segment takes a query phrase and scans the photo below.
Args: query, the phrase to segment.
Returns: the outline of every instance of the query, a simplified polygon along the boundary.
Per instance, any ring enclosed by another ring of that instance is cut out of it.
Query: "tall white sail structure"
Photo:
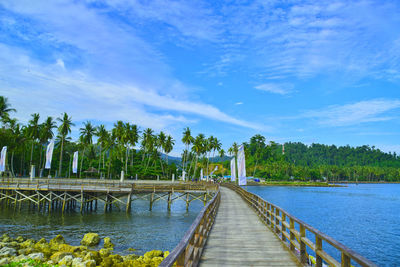
[[[230,164],[231,168],[231,181],[234,182],[236,181],[236,159],[234,156],[231,160]]]
[[[6,160],[7,146],[4,146],[1,151],[0,162],[0,172],[4,172],[6,167]]]
[[[73,173],[77,173],[78,165],[78,151],[77,151],[75,152],[74,153],[73,158],[73,162],[72,167]]]
[[[55,139],[51,140],[47,147],[46,154],[46,160],[45,169],[51,169],[51,165],[53,152],[54,148],[54,140]]]
[[[239,147],[238,154],[238,173],[239,185],[246,185],[247,183],[246,175],[245,156],[244,145],[242,145]]]

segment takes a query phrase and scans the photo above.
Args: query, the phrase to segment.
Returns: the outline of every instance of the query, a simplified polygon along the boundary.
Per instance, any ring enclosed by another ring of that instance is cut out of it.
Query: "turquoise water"
[[[0,234],[7,233],[15,237],[19,235],[38,240],[43,237],[48,241],[58,234],[62,234],[68,243],[72,245],[78,245],[84,234],[88,232],[94,232],[99,233],[101,237],[110,237],[115,246],[115,252],[122,254],[132,253],[127,251],[128,248],[133,248],[137,250],[134,254],[142,254],[147,251],[155,249],[166,250],[170,251],[177,245],[204,205],[199,201],[193,201],[190,205],[189,212],[186,212],[185,202],[178,200],[173,203],[170,212],[167,211],[167,203],[163,201],[156,202],[153,207],[153,211],[149,211],[149,202],[144,200],[137,200],[132,203],[132,210],[129,214],[122,211],[118,211],[114,208],[112,212],[104,213],[101,206],[97,212],[90,212],[82,215],[78,212],[68,212],[64,214],[59,213],[53,211],[50,215],[46,213],[31,211],[24,207],[21,211],[16,211],[12,208],[5,209],[0,207]]]
[[[400,184],[363,184],[355,185],[351,184],[346,187],[335,188],[315,187],[282,187],[248,186],[247,190],[258,195],[268,201],[279,206],[294,216],[332,237],[380,266],[400,266]],[[330,252],[334,250],[327,248]]]

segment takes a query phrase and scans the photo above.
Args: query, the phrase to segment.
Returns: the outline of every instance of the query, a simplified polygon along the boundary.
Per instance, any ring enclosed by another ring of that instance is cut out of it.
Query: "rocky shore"
[[[100,238],[98,234],[94,233],[88,233],[83,238],[80,246],[72,246],[66,243],[62,235],[58,235],[48,242],[43,238],[38,241],[31,239],[26,239],[20,236],[12,239],[9,235],[5,234],[0,237],[0,266],[11,267],[23,266],[42,267],[48,266],[73,267],[90,267],[101,266],[105,267],[114,266],[120,267],[137,266],[139,267],[144,266],[149,267],[158,266],[169,253],[168,251],[153,250],[145,253],[143,256],[133,254],[124,256],[113,254],[113,249],[114,245],[109,237],[105,237],[103,247],[99,250],[94,249],[100,242]]]

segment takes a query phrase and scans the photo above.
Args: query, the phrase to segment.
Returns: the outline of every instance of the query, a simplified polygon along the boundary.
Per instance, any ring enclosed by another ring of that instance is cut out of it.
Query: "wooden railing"
[[[170,191],[172,190],[176,192],[183,191],[217,191],[219,187],[215,184],[203,182],[186,182],[164,183],[153,183],[125,181],[121,182],[117,180],[99,180],[77,179],[35,179],[32,181],[28,178],[2,178],[0,181],[0,188],[5,189],[9,188],[10,189],[43,190],[74,190],[72,191],[81,190],[96,190],[100,189],[118,191],[130,191],[130,190],[147,192],[164,191]]]
[[[265,224],[269,226],[274,233],[279,237],[281,241],[287,245],[292,253],[298,258],[302,264],[311,263],[307,251],[306,246],[315,254],[315,261],[312,265],[322,267],[323,261],[330,266],[352,267],[351,260],[362,266],[377,266],[372,262],[327,235],[298,219],[279,207],[266,201],[260,197],[254,194],[249,192],[238,186],[233,184],[228,183],[223,185],[235,191],[252,207],[261,218]],[[328,244],[339,252],[341,257],[340,262],[326,252],[323,247],[324,243]],[[311,234],[315,237],[315,243],[308,238]]]
[[[199,262],[204,246],[212,226],[213,225],[220,201],[220,191],[218,190],[211,201],[203,208],[193,223],[180,242],[175,248],[164,260],[158,267],[166,267],[175,266],[179,267],[183,266],[188,267],[193,266],[197,266]]]

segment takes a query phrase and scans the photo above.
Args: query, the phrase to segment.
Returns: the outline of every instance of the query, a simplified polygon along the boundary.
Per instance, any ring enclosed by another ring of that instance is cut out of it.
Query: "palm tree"
[[[11,168],[10,168],[12,176],[15,177],[14,170],[14,154],[17,150],[19,146],[24,143],[25,139],[24,135],[23,134],[23,128],[19,123],[18,124],[16,119],[14,119],[9,121],[9,129],[11,130],[12,136],[13,141],[10,146],[11,156]]]
[[[48,142],[49,139],[53,138],[54,134],[53,133],[53,129],[56,128],[56,123],[53,119],[53,118],[49,116],[45,121],[44,123],[40,125],[40,136],[39,138],[41,146],[40,155],[40,162],[41,162],[42,158],[42,153],[44,145]],[[45,160],[43,166],[41,166],[41,163],[40,164],[40,168],[44,168],[45,162]]]
[[[11,112],[15,112],[17,111],[13,108],[11,108],[11,106],[8,102],[8,98],[3,96],[0,96],[0,118],[1,120],[5,119],[9,117],[9,113]]]
[[[219,152],[219,157],[222,159],[225,155],[225,150],[224,149],[220,149]]]
[[[61,176],[62,169],[63,149],[65,139],[67,135],[71,133],[71,126],[73,126],[76,124],[72,123],[72,118],[68,116],[66,112],[60,115],[62,115],[63,116],[56,119],[61,123],[59,127],[58,128],[58,132],[61,139],[61,143],[60,156],[59,168],[58,172]]]
[[[205,152],[205,139],[206,141],[204,134],[198,134],[194,140],[192,149],[195,154],[195,164],[194,175],[196,175],[198,158]]]
[[[29,136],[31,140],[31,148],[30,165],[32,165],[33,155],[34,145],[35,141],[39,139],[40,135],[40,128],[39,121],[40,115],[37,113],[35,113],[31,115],[32,119],[29,122],[28,126]]]
[[[189,146],[194,142],[194,138],[191,136],[191,132],[189,128],[190,127],[186,127],[183,132],[183,136],[182,141],[186,146],[185,152],[183,155],[183,170],[185,170],[185,166],[186,162],[188,159]]]
[[[141,145],[143,150],[144,155],[143,153],[142,162],[144,159],[145,155],[149,156],[148,161],[145,165],[145,172],[147,169],[148,165],[150,162],[150,151],[151,153],[154,149],[155,142],[155,138],[153,134],[153,130],[149,128],[147,128],[143,133],[142,141]]]
[[[164,150],[166,154],[167,160],[167,166],[168,164],[168,157],[169,153],[173,150],[173,146],[175,145],[175,140],[171,137],[173,136],[168,135],[167,139],[166,140]]]
[[[166,136],[164,132],[162,130],[158,135],[156,141],[156,149],[158,154],[158,149],[160,149],[160,155],[159,160],[160,158],[160,163],[163,175],[163,176],[165,175],[162,160],[162,154],[164,151],[165,144],[166,140]]]
[[[81,174],[84,156],[86,147],[92,145],[93,140],[92,140],[94,135],[95,135],[96,128],[92,125],[90,121],[86,121],[88,122],[83,123],[84,127],[80,128],[80,140],[83,146],[83,150],[81,159],[80,172],[79,176],[81,179]]]
[[[139,133],[138,126],[133,124],[133,126],[132,124],[128,130],[128,141],[129,145],[133,148],[135,147],[139,139]],[[133,158],[134,154],[132,153],[131,167],[132,165],[133,167]]]
[[[103,169],[104,167],[104,153],[102,153],[102,149],[105,148],[106,142],[109,134],[104,125],[102,124],[96,128],[95,136],[96,134],[97,138],[98,136],[97,143],[100,147],[99,168],[98,166],[98,169],[100,174],[101,162],[102,157],[103,159]]]
[[[166,140],[164,148],[164,152],[166,153],[166,158],[167,166],[168,168],[168,157],[169,153],[173,150],[173,147],[175,143],[175,140],[171,137],[173,136],[168,135]],[[169,175],[168,173],[167,175]]]
[[[128,123],[128,125],[124,124],[124,122],[120,120],[116,123],[115,122],[114,127],[112,130],[112,134],[115,138],[116,144],[117,144],[119,157],[123,163],[125,156],[124,158],[124,154],[126,155],[126,151],[124,152],[125,148],[126,150],[127,138],[127,127],[130,127]]]

